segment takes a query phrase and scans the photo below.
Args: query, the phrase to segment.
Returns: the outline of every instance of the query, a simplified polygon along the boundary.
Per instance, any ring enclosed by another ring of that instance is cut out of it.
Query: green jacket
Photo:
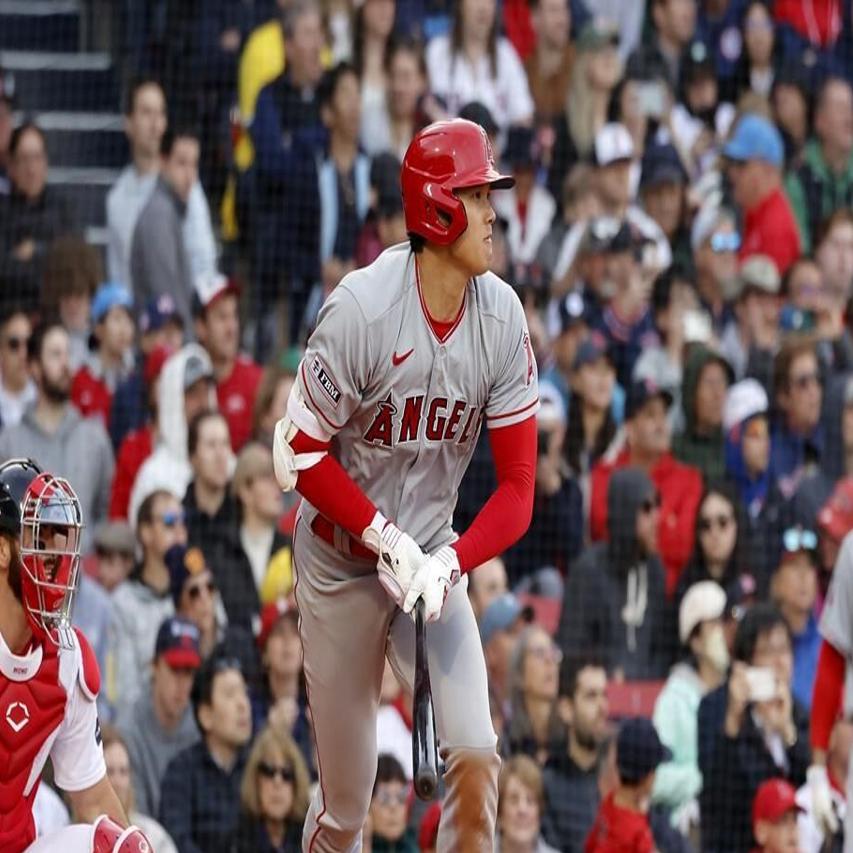
[[[816,241],[816,234],[823,220],[839,208],[853,206],[853,152],[844,172],[839,175],[831,173],[823,157],[819,142],[814,138],[805,145],[801,164],[786,175],[785,188],[799,227],[803,255],[810,255]]]

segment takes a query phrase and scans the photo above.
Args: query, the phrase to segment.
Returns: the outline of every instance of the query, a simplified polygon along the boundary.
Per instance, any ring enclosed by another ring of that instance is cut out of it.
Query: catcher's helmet
[[[456,190],[487,184],[496,189],[511,188],[516,181],[513,177],[499,173],[495,167],[493,151],[487,134],[478,124],[462,119],[434,122],[417,134],[408,147],[402,164],[401,182],[406,228],[409,234],[418,235],[430,242],[443,246],[453,243],[467,228],[467,219],[464,206],[455,194]]]
[[[39,466],[30,459],[21,458],[7,461],[0,468],[0,532],[8,533],[16,537],[21,533],[21,505],[28,487],[35,478],[42,472]]]

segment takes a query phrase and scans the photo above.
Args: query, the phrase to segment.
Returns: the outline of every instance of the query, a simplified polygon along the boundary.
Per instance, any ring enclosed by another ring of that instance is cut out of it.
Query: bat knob
[[[415,775],[414,784],[415,791],[419,798],[425,801],[432,800],[435,794],[437,787],[437,781],[436,774],[428,767],[420,767]]]

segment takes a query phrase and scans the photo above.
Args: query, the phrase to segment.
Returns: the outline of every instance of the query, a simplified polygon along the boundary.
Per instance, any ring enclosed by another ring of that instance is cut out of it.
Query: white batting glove
[[[378,578],[383,587],[398,607],[402,607],[405,597],[416,571],[428,560],[427,556],[411,537],[385,518],[381,513],[377,512],[372,521],[362,534],[362,541],[378,555],[377,568]]]
[[[461,572],[456,551],[449,546],[443,546],[420,567],[412,580],[405,598],[403,609],[405,613],[411,613],[418,599],[422,598],[424,602],[424,615],[427,622],[433,622],[440,618],[444,602],[451,587],[458,582]]]
[[[832,836],[839,830],[839,822],[835,811],[830,784],[825,766],[814,764],[808,768],[806,777],[811,797],[812,813],[816,823],[825,836]]]

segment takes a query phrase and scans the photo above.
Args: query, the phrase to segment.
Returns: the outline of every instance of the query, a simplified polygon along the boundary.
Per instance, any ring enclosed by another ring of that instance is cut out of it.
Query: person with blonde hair
[[[222,849],[228,853],[300,853],[302,828],[309,802],[310,782],[308,772],[298,746],[289,735],[275,727],[266,726],[255,740],[248,757],[240,788],[241,814],[237,827]]]
[[[504,763],[499,780],[498,799],[498,831],[495,844],[495,853],[556,853],[555,849],[543,840],[540,833],[541,817],[544,805],[544,789],[541,772],[534,760],[525,755],[515,755]]]

